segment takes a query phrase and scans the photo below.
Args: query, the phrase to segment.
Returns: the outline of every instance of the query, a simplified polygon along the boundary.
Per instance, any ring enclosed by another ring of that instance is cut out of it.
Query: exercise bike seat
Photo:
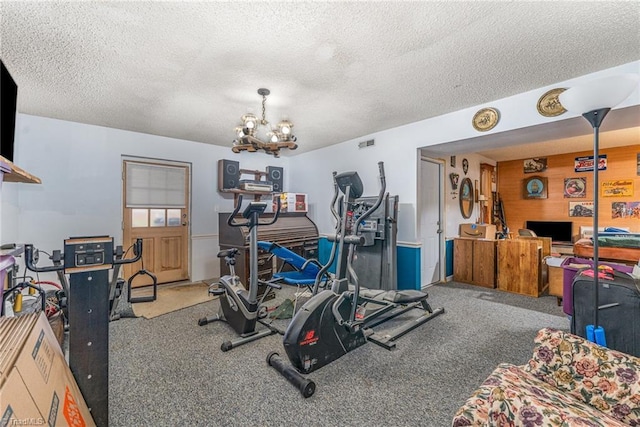
[[[222,258],[229,257],[233,258],[238,253],[238,249],[236,248],[231,248],[229,249],[220,251],[217,255],[218,258]]]

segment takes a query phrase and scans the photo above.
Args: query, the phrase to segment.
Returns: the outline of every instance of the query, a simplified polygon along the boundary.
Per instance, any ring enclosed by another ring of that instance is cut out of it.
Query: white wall
[[[418,242],[416,213],[418,164],[419,148],[492,134],[573,118],[579,115],[568,112],[558,117],[544,117],[539,114],[536,107],[539,97],[549,89],[557,87],[568,87],[600,77],[625,73],[640,73],[640,60],[630,63],[506,98],[388,130],[367,135],[321,149],[295,156],[290,163],[291,175],[296,178],[292,183],[291,191],[308,193],[312,208],[311,217],[317,224],[321,233],[329,233],[332,227],[329,205],[332,195],[331,171],[357,170],[363,180],[366,195],[378,192],[376,163],[381,160],[385,162],[388,192],[400,195],[401,210],[399,224],[398,241]],[[481,108],[488,106],[496,107],[502,114],[497,126],[489,132],[480,133],[471,126],[472,116]],[[455,202],[447,204],[447,236],[457,235],[457,225],[462,218]],[[640,87],[635,92],[617,108],[621,108],[640,104]],[[358,142],[375,139],[375,146],[359,149]],[[473,171],[471,179],[479,179],[479,171]],[[468,153],[477,151],[470,143]],[[424,102],[437,102],[429,99],[427,93]],[[459,170],[463,156],[458,155]],[[585,134],[590,133],[590,128],[585,125]]]
[[[474,204],[473,211],[471,217],[467,219],[463,218],[460,208],[460,186],[463,178],[470,178],[475,187],[476,181],[480,182],[480,163],[486,163],[496,166],[495,161],[474,153],[456,155],[456,168],[450,166],[449,159],[446,159],[445,174],[445,209],[446,213],[445,222],[445,238],[450,239],[459,236],[459,225],[462,223],[474,223],[478,222],[480,211],[478,203]],[[450,172],[458,173],[459,177],[458,188],[453,191],[449,177]],[[462,166],[462,160],[466,158],[469,163],[469,168],[465,176]]]
[[[626,72],[640,73],[640,61],[631,63],[510,97],[340,143],[326,148],[279,159],[264,155],[247,153],[233,154],[229,148],[119,130],[19,114],[17,120],[16,145],[16,164],[43,179],[43,185],[4,183],[2,190],[2,242],[31,242],[45,250],[60,249],[64,238],[77,235],[110,234],[121,243],[121,154],[189,162],[192,166],[192,280],[199,280],[217,275],[217,211],[231,211],[233,197],[217,193],[217,160],[221,158],[239,160],[241,168],[263,170],[267,165],[284,166],[285,190],[309,194],[309,215],[317,224],[321,233],[328,233],[333,227],[329,207],[333,189],[331,171],[358,170],[365,187],[365,195],[375,195],[379,192],[377,161],[384,161],[387,178],[387,191],[400,197],[398,241],[417,243],[417,179],[419,148],[476,137],[480,135],[470,124],[473,116],[480,107],[493,106],[501,112],[500,123],[492,130],[482,135],[491,134],[577,117],[570,113],[552,118],[542,117],[536,110],[537,100],[544,92],[554,87],[567,87],[598,77]],[[461,218],[456,201],[448,200],[446,236],[457,235],[457,223]],[[640,104],[640,88],[619,108]],[[375,146],[363,149],[358,149],[358,142],[375,138]],[[480,164],[469,156],[470,166]],[[437,102],[426,95],[425,102]],[[476,151],[470,143],[468,153]]]
[[[230,212],[233,207],[233,196],[217,192],[217,160],[223,158],[240,161],[240,168],[263,170],[268,165],[285,167],[285,185],[288,180],[287,159],[276,159],[270,156],[235,154],[229,148],[90,125],[18,114],[15,163],[43,180],[41,185],[6,183],[3,187],[3,207],[2,218],[3,242],[13,241],[31,243],[44,250],[62,249],[63,240],[71,236],[94,235],[112,235],[117,245],[122,243],[122,155],[161,159],[190,163],[192,175],[191,224],[192,280],[200,280],[218,276],[219,262],[215,255],[218,250],[218,212]]]

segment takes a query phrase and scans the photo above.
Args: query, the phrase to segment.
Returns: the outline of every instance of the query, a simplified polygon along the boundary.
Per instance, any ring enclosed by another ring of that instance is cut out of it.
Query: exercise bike
[[[258,261],[257,230],[258,226],[266,226],[274,224],[278,219],[280,208],[280,199],[277,197],[277,209],[272,220],[260,223],[259,217],[265,212],[268,203],[252,201],[244,210],[242,214],[246,221],[237,221],[235,218],[242,206],[242,195],[239,195],[236,207],[227,220],[228,225],[234,227],[249,227],[250,263],[250,283],[248,292],[235,274],[235,257],[238,252],[237,247],[221,251],[216,256],[224,259],[230,270],[230,274],[220,278],[217,284],[212,285],[207,292],[211,295],[220,296],[220,309],[216,315],[200,318],[197,325],[202,326],[215,321],[224,321],[230,325],[240,337],[236,339],[223,342],[220,349],[225,352],[239,346],[277,333],[282,335],[284,332],[262,320],[267,316],[267,310],[263,303],[269,289],[265,290],[261,299],[257,299],[259,284],[274,289],[281,289],[281,285],[272,281],[263,281],[258,279]],[[257,322],[266,327],[261,330],[256,329]]]
[[[305,374],[315,371],[370,341],[389,350],[393,350],[397,339],[444,312],[443,307],[433,310],[427,302],[428,293],[415,290],[394,291],[368,290],[361,287],[352,265],[358,246],[366,242],[360,230],[372,225],[366,221],[380,205],[385,195],[386,185],[383,162],[379,162],[381,190],[374,204],[357,217],[350,208],[354,200],[362,196],[363,188],[362,183],[356,171],[333,175],[335,192],[332,202],[331,210],[337,222],[335,235],[328,237],[333,242],[332,255],[321,274],[332,264],[335,253],[339,254],[335,276],[329,289],[317,293],[295,314],[284,335],[283,344],[289,360],[298,372]],[[389,332],[377,333],[372,328],[417,308],[422,313],[416,318],[411,318]],[[338,212],[334,207],[337,199],[339,206]],[[284,369],[275,368],[284,375]]]

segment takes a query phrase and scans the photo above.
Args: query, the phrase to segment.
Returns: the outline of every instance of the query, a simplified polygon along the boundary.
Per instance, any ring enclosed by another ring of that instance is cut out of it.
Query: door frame
[[[439,180],[438,193],[439,207],[438,212],[440,227],[438,241],[439,239],[439,271],[440,281],[427,284],[420,283],[422,288],[428,287],[436,283],[446,283],[446,267],[445,258],[446,250],[445,246],[446,222],[446,216],[444,215],[445,203],[444,187],[445,183],[445,160],[433,158],[422,154],[422,150],[418,148],[417,192],[417,221],[417,231],[421,246],[421,251],[425,250],[422,244],[422,236],[423,232],[421,223],[422,213],[423,192],[424,187],[420,179],[423,165],[423,162],[429,162],[438,166],[438,174]],[[423,255],[421,252],[420,259],[420,263],[421,283],[424,279],[425,267],[423,264]]]
[[[130,161],[142,163],[149,163],[159,165],[175,166],[187,168],[188,174],[188,178],[187,182],[188,190],[186,194],[187,198],[186,204],[188,213],[187,222],[187,241],[185,247],[187,251],[187,280],[191,281],[192,275],[192,229],[191,225],[192,211],[192,162],[177,161],[160,158],[139,156],[123,154],[121,156],[121,178],[122,182],[121,189],[121,201],[120,205],[121,225],[120,241],[124,244],[124,226],[125,220],[124,216],[125,208],[125,177],[126,173],[125,168],[125,162]]]

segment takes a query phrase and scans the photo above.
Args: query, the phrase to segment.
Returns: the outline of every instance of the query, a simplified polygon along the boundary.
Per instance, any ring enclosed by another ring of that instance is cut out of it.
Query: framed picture
[[[593,217],[594,209],[594,201],[581,201],[579,202],[569,202],[569,217]]]
[[[629,218],[640,219],[640,202],[636,201],[637,202],[612,202],[612,219],[626,218],[629,219]]]
[[[450,166],[453,168],[457,167],[456,166],[456,156],[450,156]]]
[[[640,153],[638,153],[637,156],[637,175],[640,176]]]
[[[632,197],[634,193],[633,184],[633,180],[616,180],[614,181],[606,181],[602,182],[601,187],[601,197]]]
[[[529,159],[524,159],[524,173],[536,173],[541,172],[547,169],[547,158],[533,158]]]
[[[575,172],[588,172],[594,170],[594,156],[584,156],[575,158],[574,167]],[[598,170],[607,170],[607,154],[600,154],[598,161]]]
[[[586,178],[564,178],[564,198],[582,198],[586,197]]]
[[[526,199],[547,199],[547,177],[534,176],[524,180],[523,187],[523,197]]]

